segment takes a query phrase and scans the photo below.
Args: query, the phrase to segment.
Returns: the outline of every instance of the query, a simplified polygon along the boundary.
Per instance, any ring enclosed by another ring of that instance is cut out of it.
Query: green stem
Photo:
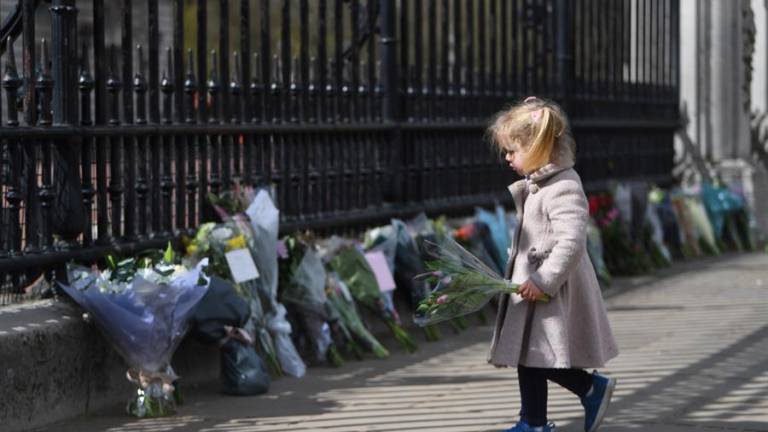
[[[342,367],[344,363],[343,359],[335,346],[336,345],[331,345],[328,349],[326,356],[328,362],[335,367]]]
[[[425,335],[426,340],[430,342],[434,342],[440,340],[441,336],[438,328],[434,325],[428,325],[423,328]]]
[[[398,342],[410,353],[417,351],[417,346],[411,336],[401,327],[393,320],[387,319],[385,321],[388,326]]]

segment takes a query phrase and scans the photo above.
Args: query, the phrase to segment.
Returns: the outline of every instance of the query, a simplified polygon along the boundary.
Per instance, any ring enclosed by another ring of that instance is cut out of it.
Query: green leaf
[[[169,240],[167,247],[163,256],[163,259],[166,263],[171,264],[174,262],[175,258],[175,253],[173,249],[170,241]]]
[[[135,263],[135,259],[131,257],[132,258],[127,258],[122,260],[117,263],[117,267],[120,268],[125,268],[132,267]]]
[[[110,269],[114,271],[117,267],[117,265],[114,256],[110,255],[107,255],[105,258],[108,266]]]

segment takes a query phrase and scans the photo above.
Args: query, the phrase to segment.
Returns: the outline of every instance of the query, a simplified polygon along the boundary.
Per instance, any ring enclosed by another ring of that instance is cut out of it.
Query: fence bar
[[[210,176],[201,174],[201,185],[208,185],[211,193],[218,195],[221,191],[221,187],[223,183],[221,176],[221,136],[216,134],[212,134],[200,138],[205,143],[201,145],[201,162],[205,157],[210,149]],[[219,100],[220,96],[220,86],[217,75],[218,63],[216,50],[211,50],[211,65],[210,76],[206,86],[210,103],[208,124],[217,124],[220,122],[219,118],[220,104]],[[207,195],[200,194],[201,214],[206,206]],[[201,167],[201,171],[209,165],[207,162]]]
[[[436,111],[437,72],[438,60],[438,51],[439,47],[437,39],[437,5],[436,0],[429,0],[427,7],[428,32],[427,51],[428,49],[427,81],[424,87],[424,119],[435,119],[438,117]]]
[[[318,7],[317,28],[317,67],[311,67],[312,70],[317,72],[317,90],[318,94],[315,108],[317,110],[315,114],[318,122],[328,121],[332,116],[328,105],[326,101],[326,94],[325,90],[329,82],[328,77],[329,70],[327,60],[328,56],[326,43],[327,31],[327,0],[319,0],[317,3]]]
[[[368,95],[368,101],[367,108],[371,121],[380,121],[381,101],[377,100],[377,88],[381,89],[376,74],[377,67],[376,50],[376,9],[378,5],[378,0],[368,0],[366,8],[368,13],[367,16],[367,27],[368,31],[367,46],[367,63],[368,69],[367,73]]]
[[[174,0],[173,7],[174,18],[173,25],[173,68],[169,68],[168,73],[173,75],[172,81],[179,88],[175,93],[175,121],[180,124],[185,122],[185,92],[181,91],[181,86],[184,81],[184,60],[183,56],[184,48],[184,0]]]
[[[299,53],[300,63],[300,86],[301,90],[298,117],[302,123],[308,122],[310,117],[314,117],[314,107],[310,105],[309,98],[310,77],[309,32],[309,6],[307,0],[301,0],[299,4],[299,13],[300,49]]]
[[[487,74],[488,77],[486,86],[495,96],[497,88],[498,61],[497,58],[499,48],[497,34],[498,17],[497,0],[490,0],[489,15],[488,19],[485,20],[485,24],[488,26],[489,32],[489,41],[488,45],[490,61],[489,70]],[[489,19],[491,23],[487,23]]]
[[[146,239],[148,235],[147,227],[148,229],[147,217],[150,210],[154,221],[158,207],[151,208],[147,206],[148,197],[147,196],[150,190],[149,182],[148,163],[148,140],[152,138],[147,136],[137,138],[138,156],[138,175],[134,186],[136,191],[138,216],[138,239]],[[145,68],[145,64],[142,47],[138,44],[137,49],[138,69],[134,78],[133,87],[136,94],[137,105],[136,122],[139,125],[147,125],[146,112],[146,102],[147,84],[143,72]],[[156,166],[159,161],[159,146],[154,145],[151,147],[152,155],[152,163],[156,170],[153,167],[153,178],[159,178],[159,167]],[[155,190],[159,189],[159,181],[156,188],[152,189]]]
[[[474,48],[474,8],[475,2],[471,0],[466,0],[466,16],[465,20],[466,24],[466,35],[465,39],[466,43],[465,49],[466,51],[466,67],[463,75],[462,80],[467,90],[468,96],[465,105],[468,109],[467,117],[476,117],[478,113],[472,113],[475,109],[473,98],[475,85],[474,80],[475,57]]]
[[[229,55],[230,51],[229,42],[229,0],[219,0],[219,52],[221,59],[219,66],[219,76],[222,83],[227,83],[230,76],[229,65]],[[230,100],[228,91],[220,91],[219,98],[220,122],[229,122],[231,118],[230,111]]]
[[[22,16],[23,52],[22,56],[24,85],[25,90],[24,97],[24,123],[29,126],[37,124],[37,110],[30,107],[37,107],[34,83],[35,75],[35,20],[35,2],[29,1],[21,2],[22,10]],[[94,14],[98,9],[98,3],[102,3],[104,0],[94,0]],[[94,34],[97,34],[98,27],[94,26]]]
[[[162,174],[160,187],[161,191],[161,201],[162,205],[157,207],[161,209],[162,225],[162,232],[155,227],[155,233],[160,232],[160,236],[166,238],[171,237],[173,230],[173,193],[175,185],[172,175],[174,159],[173,150],[174,137],[166,135],[161,138],[162,142]],[[167,69],[163,71],[160,87],[163,94],[163,109],[161,122],[165,125],[172,124],[172,112],[173,96],[176,87],[173,80],[174,74],[174,66],[173,64],[174,52],[170,47],[166,49]],[[177,212],[179,203],[183,204],[183,199],[177,201]],[[184,138],[177,138],[179,142]]]
[[[123,122],[128,124],[133,123],[133,101],[132,88],[129,84],[133,80],[132,31],[132,0],[122,0],[121,5],[122,26],[121,33],[121,48],[122,81],[124,84],[122,88],[123,95],[122,99],[123,105]]]
[[[567,111],[569,106],[571,90],[570,85],[574,81],[573,66],[573,55],[571,41],[572,28],[571,27],[571,4],[570,0],[555,0],[555,11],[556,15],[558,32],[556,42],[557,74],[557,91],[560,95],[562,107]]]
[[[52,16],[51,22],[53,57],[53,79],[56,84],[53,90],[53,112],[55,124],[76,124],[78,115],[77,108],[78,98],[76,94],[77,62],[70,60],[77,57],[77,51],[75,35],[77,10],[74,5],[74,0],[55,0],[50,8]]]
[[[197,18],[196,16],[197,30],[196,48],[197,56],[197,75],[201,81],[201,87],[203,87],[205,82],[205,78],[208,74],[207,65],[207,55],[208,51],[207,46],[207,0],[197,0]],[[207,91],[199,91],[196,93],[197,99],[197,105],[198,121],[205,124],[208,120]],[[201,187],[201,194],[203,189]]]
[[[241,175],[240,158],[241,142],[239,137],[231,133],[224,136],[224,176],[225,186],[230,187],[233,183],[233,174],[239,182],[242,178]],[[234,51],[233,58],[232,77],[229,84],[230,103],[232,104],[231,111],[231,123],[236,124],[241,123],[241,105],[240,101],[241,91],[241,86],[238,74],[240,67],[239,54]]]
[[[240,0],[240,53],[242,57],[241,64],[240,75],[243,85],[245,88],[242,94],[242,99],[243,115],[244,121],[249,121],[252,119],[253,105],[253,93],[247,91],[247,86],[251,79],[251,23],[250,0]]]
[[[270,31],[270,0],[261,0],[260,43],[261,45],[259,54],[261,61],[256,67],[261,67],[261,81],[264,85],[264,89],[266,92],[266,87],[272,80],[269,60],[272,56],[271,52]],[[272,110],[269,109],[270,105],[268,97],[262,97],[262,112],[264,121],[268,121],[272,117]]]

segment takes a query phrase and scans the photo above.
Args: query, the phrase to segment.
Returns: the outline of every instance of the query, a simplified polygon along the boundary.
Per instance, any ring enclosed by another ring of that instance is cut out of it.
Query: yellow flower
[[[194,256],[198,251],[199,250],[197,245],[193,243],[192,243],[187,246],[186,251],[187,255]]]
[[[226,250],[229,251],[246,248],[246,243],[244,235],[241,234],[231,239],[226,242]]]

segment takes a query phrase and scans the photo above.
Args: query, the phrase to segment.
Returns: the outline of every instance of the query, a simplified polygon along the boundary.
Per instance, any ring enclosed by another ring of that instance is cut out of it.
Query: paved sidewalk
[[[621,347],[621,355],[605,370],[619,379],[619,384],[602,432],[635,431],[675,432],[692,431],[768,431],[768,254],[731,255],[682,264],[649,278],[622,281],[623,288],[607,292],[609,314]],[[215,388],[187,393],[187,402],[173,418],[141,420],[130,419],[118,411],[76,420],[44,429],[63,432],[102,431],[118,432],[135,431],[255,432],[264,431],[499,431],[514,423],[519,404],[515,371],[488,367],[484,360],[490,337],[491,327],[481,325],[456,336],[444,334],[444,340],[434,344],[421,343],[419,352],[413,355],[397,352],[390,359],[347,363],[342,369],[312,368],[305,379],[278,379],[267,396],[241,398],[218,395]],[[583,431],[580,405],[575,397],[550,384],[550,418],[558,424],[558,431]]]

